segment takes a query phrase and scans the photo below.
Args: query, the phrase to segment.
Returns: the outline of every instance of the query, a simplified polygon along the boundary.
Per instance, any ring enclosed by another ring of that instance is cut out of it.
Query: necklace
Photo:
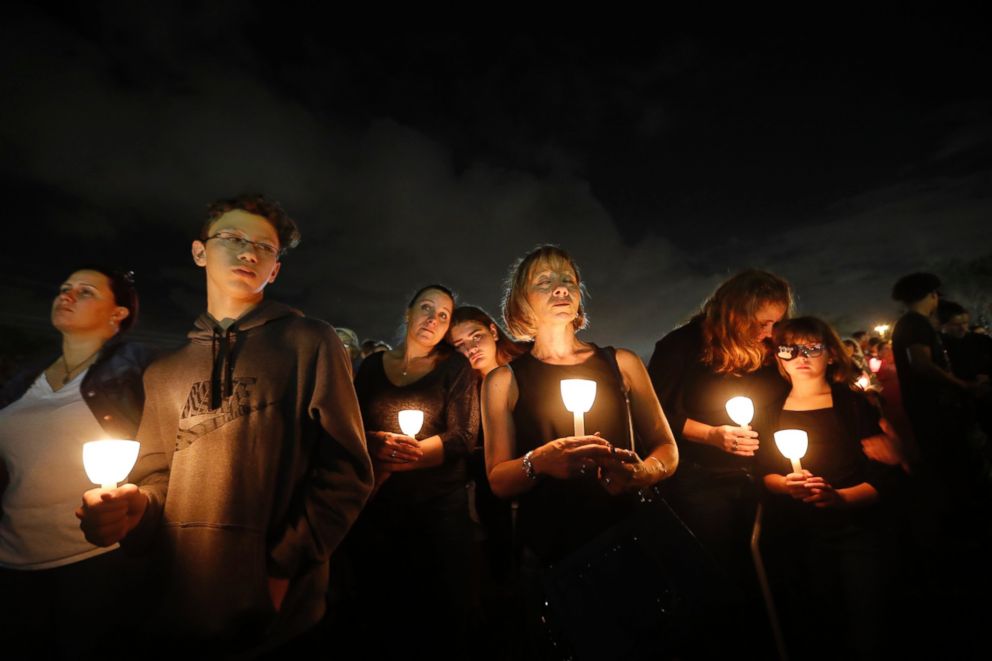
[[[64,386],[72,379],[72,374],[85,365],[96,356],[97,356],[102,348],[102,346],[75,366],[70,368],[63,352],[61,358],[65,369],[63,378],[62,379],[62,386]]]

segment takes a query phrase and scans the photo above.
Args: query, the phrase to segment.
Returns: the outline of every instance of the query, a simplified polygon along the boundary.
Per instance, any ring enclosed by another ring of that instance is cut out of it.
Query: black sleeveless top
[[[575,435],[573,414],[565,409],[559,384],[562,379],[579,378],[594,380],[598,384],[593,408],[584,415],[586,434],[598,433],[618,447],[630,448],[626,405],[612,347],[602,348],[593,345],[594,353],[586,362],[575,365],[553,365],[541,362],[527,353],[510,362],[519,394],[513,413],[518,457],[557,438]],[[518,529],[522,543],[546,563],[557,561],[617,522],[630,511],[633,501],[630,496],[610,496],[593,473],[584,478],[561,480],[543,476],[533,489],[519,498]]]

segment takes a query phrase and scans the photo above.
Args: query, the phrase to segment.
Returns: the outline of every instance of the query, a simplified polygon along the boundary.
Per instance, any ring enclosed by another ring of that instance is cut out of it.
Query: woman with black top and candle
[[[673,474],[679,458],[672,434],[640,359],[629,350],[605,348],[577,339],[576,333],[586,326],[580,273],[570,256],[556,246],[541,246],[519,261],[511,273],[502,307],[508,330],[518,339],[534,341],[531,351],[489,373],[483,385],[482,403],[487,471],[495,495],[519,500],[518,531],[523,550],[522,573],[533,589],[545,571],[622,519],[633,507],[632,493],[652,486]],[[571,377],[596,381],[596,400],[584,417],[587,434],[575,435],[573,415],[564,407],[560,382]],[[625,393],[629,393],[630,411],[640,447],[638,454],[630,450],[631,442]],[[539,629],[528,631],[532,657],[541,655]],[[632,575],[616,578],[636,585],[643,577]],[[535,611],[529,623],[536,624]]]
[[[678,438],[681,460],[680,470],[664,489],[669,502],[727,576],[729,612],[714,612],[711,617],[723,619],[735,634],[721,639],[735,650],[750,649],[759,654],[770,650],[748,546],[757,506],[757,489],[750,474],[758,445],[772,441],[750,428],[737,426],[728,415],[726,402],[737,395],[751,399],[756,411],[781,397],[788,387],[771,362],[767,339],[771,337],[773,325],[789,313],[793,295],[787,281],[767,271],[745,270],[721,284],[696,316],[658,341],[647,368],[655,390]]]
[[[766,340],[771,337],[773,325],[787,314],[793,301],[788,282],[766,271],[747,270],[725,281],[704,305],[702,312],[658,342],[647,368],[660,401],[676,433],[682,457],[680,471],[667,486],[668,500],[715,559],[733,576],[748,570],[747,544],[758,498],[750,474],[756,449],[770,439],[760,438],[756,431],[735,425],[725,409],[728,400],[738,395],[751,398],[756,411],[781,397],[788,386],[770,362]]]
[[[775,431],[789,429],[806,431],[809,447],[801,460],[802,470],[798,473],[771,441],[760,446],[756,468],[770,494],[764,529],[765,560],[775,584],[777,600],[791,655],[804,658],[881,658],[882,620],[887,610],[882,602],[886,584],[885,519],[879,505],[880,493],[890,493],[899,479],[899,470],[867,458],[864,445],[884,440],[879,412],[855,384],[857,370],[831,326],[816,318],[804,317],[781,322],[775,329],[778,368],[792,386],[787,396],[761,413],[754,424],[769,441]]]
[[[370,355],[362,364],[354,381],[376,474],[377,491],[355,525],[349,550],[356,569],[366,643],[382,646],[374,656],[415,656],[418,649],[435,658],[459,658],[463,655],[469,605],[469,567],[471,532],[466,493],[466,460],[475,445],[478,428],[478,397],[474,374],[466,358],[442,342],[450,323],[455,298],[448,288],[435,284],[421,288],[412,298],[405,313],[405,339],[396,349]],[[397,415],[405,408],[423,411],[423,426],[415,438],[401,432]]]

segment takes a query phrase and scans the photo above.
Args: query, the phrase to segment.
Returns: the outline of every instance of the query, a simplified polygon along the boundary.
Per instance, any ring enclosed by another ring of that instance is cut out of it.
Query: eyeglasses
[[[272,258],[277,258],[281,252],[280,249],[265,242],[257,242],[236,234],[225,232],[218,232],[217,234],[207,237],[205,241],[217,239],[225,243],[226,247],[239,253],[247,250],[251,248],[259,255]]]
[[[789,361],[800,355],[810,358],[816,358],[822,355],[824,351],[824,346],[821,342],[809,345],[794,344],[792,345],[782,345],[778,346],[777,357],[785,361]]]

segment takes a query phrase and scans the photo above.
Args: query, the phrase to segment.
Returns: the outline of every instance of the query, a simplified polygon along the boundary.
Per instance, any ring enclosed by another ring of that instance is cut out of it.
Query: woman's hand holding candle
[[[802,500],[819,508],[830,508],[840,506],[844,504],[844,500],[840,493],[831,486],[824,478],[810,474],[805,481],[805,486],[810,494]]]
[[[647,462],[642,461],[637,454],[629,450],[613,448],[610,456],[599,460],[600,474],[600,481],[605,490],[612,495],[617,495],[625,492],[648,487],[658,481],[659,476],[653,473],[650,467],[655,465],[661,470],[660,461],[653,460],[650,456]]]
[[[583,478],[589,476],[596,477],[599,461],[610,456],[611,444],[597,435],[565,437],[553,440],[534,450],[531,461],[536,473],[559,479]]]
[[[370,451],[376,461],[386,464],[399,464],[419,461],[423,456],[423,452],[418,441],[410,436],[380,431],[367,431],[366,435]]]
[[[725,452],[741,456],[754,456],[759,446],[758,433],[750,429],[750,426],[742,426],[721,425],[711,427],[707,435],[709,444]]]
[[[784,486],[789,496],[797,500],[804,500],[812,494],[806,486],[808,478],[813,477],[811,472],[805,469],[800,472],[795,472],[785,475],[784,480]]]

